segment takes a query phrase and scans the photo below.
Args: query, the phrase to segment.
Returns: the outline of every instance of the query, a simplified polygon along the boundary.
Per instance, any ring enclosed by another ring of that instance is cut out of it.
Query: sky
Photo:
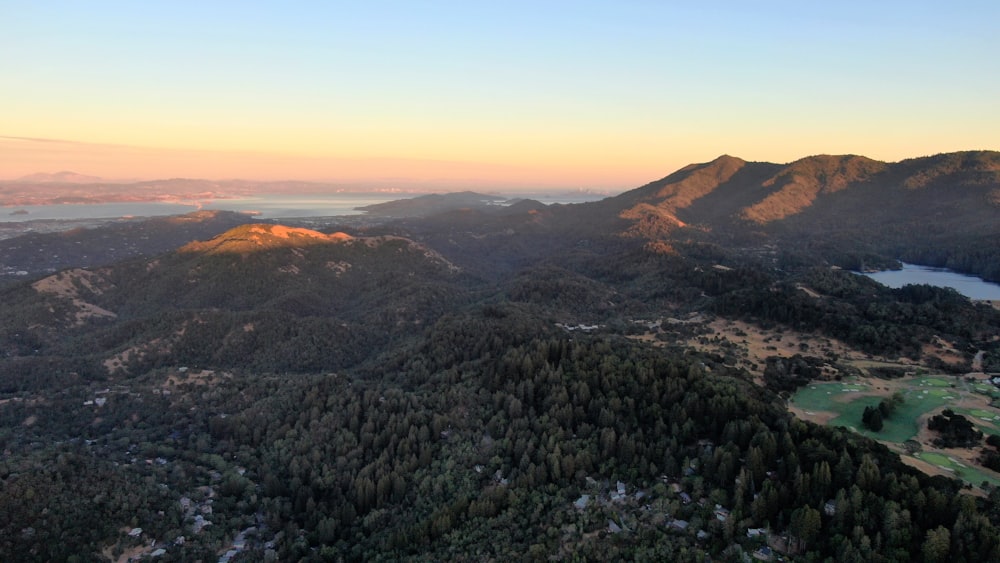
[[[0,0],[0,179],[64,170],[110,178],[193,177],[407,183],[461,187],[628,189],[662,177],[683,166],[728,154],[755,161],[788,162],[813,154],[859,154],[887,161],[959,150],[1000,149],[1000,1],[682,1],[350,1],[37,1]]]

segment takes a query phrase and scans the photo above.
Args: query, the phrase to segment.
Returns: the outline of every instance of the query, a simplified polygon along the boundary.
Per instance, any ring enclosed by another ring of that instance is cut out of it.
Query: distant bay
[[[20,222],[33,221],[107,219],[126,217],[151,217],[183,214],[201,209],[230,211],[247,213],[263,219],[271,219],[355,215],[364,213],[355,208],[401,199],[416,197],[421,194],[382,192],[296,195],[278,194],[263,194],[255,196],[197,201],[84,203],[32,205],[22,205],[0,208],[0,222]],[[532,198],[546,204],[561,203],[580,203],[602,199],[604,195],[582,192],[564,194],[510,194],[502,197]]]
[[[246,197],[205,200],[184,200],[168,202],[159,201],[139,202],[114,202],[110,203],[23,205],[7,208],[7,212],[0,211],[0,221],[19,222],[45,220],[77,220],[167,216],[189,213],[200,209],[233,211],[247,213],[256,217],[271,219],[319,216],[351,215],[360,214],[356,207],[398,199],[400,194],[386,193],[362,193],[364,194],[298,195],[270,194]]]
[[[911,284],[923,284],[941,287],[950,287],[971,299],[980,300],[1000,300],[1000,284],[987,282],[977,277],[961,274],[947,269],[902,263],[902,270],[891,270],[862,274],[888,287],[897,288]]]
[[[188,213],[198,208],[192,204],[160,202],[114,202],[110,203],[22,205],[0,208],[0,222],[57,221],[101,219],[107,219],[136,216],[140,217],[163,216]]]

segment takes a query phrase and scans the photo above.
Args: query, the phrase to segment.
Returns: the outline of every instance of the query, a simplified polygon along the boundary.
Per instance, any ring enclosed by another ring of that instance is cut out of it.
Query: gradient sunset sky
[[[0,179],[64,170],[110,178],[196,177],[426,183],[453,186],[626,189],[663,176],[687,164],[730,154],[749,160],[787,162],[811,154],[861,154],[885,161],[966,149],[1000,149],[1000,1],[925,2],[691,1],[379,1],[351,2],[97,1],[0,1]]]

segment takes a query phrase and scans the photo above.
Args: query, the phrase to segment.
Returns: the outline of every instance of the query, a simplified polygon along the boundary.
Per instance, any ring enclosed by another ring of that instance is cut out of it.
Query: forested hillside
[[[120,526],[143,528],[144,537],[170,541],[168,560],[204,559],[237,530],[253,527],[262,540],[275,539],[278,559],[479,559],[605,557],[701,560],[708,554],[727,559],[764,543],[746,538],[746,529],[766,528],[788,539],[788,553],[807,559],[834,556],[841,560],[909,560],[936,549],[936,534],[948,529],[951,539],[944,550],[959,560],[980,561],[999,557],[996,529],[1000,496],[981,499],[957,494],[957,482],[925,476],[903,465],[885,448],[845,430],[830,430],[792,419],[775,397],[724,366],[694,354],[667,355],[617,337],[571,338],[525,316],[520,308],[496,307],[443,318],[418,342],[355,375],[207,374],[162,367],[115,384],[102,396],[98,386],[75,386],[41,401],[14,401],[3,408],[4,447],[13,453],[4,460],[3,551],[17,559],[56,559],[139,543],[114,532]],[[210,526],[193,535],[194,519],[182,509],[187,502],[211,502]],[[80,511],[101,524],[81,528]],[[108,399],[101,407],[83,404],[97,395]],[[573,505],[583,494],[592,500],[582,509]],[[115,482],[113,494],[94,483]],[[836,506],[834,515],[822,511],[828,500]],[[264,556],[263,540],[250,557]],[[54,441],[46,446],[31,446],[44,437]],[[621,532],[608,532],[610,520]]]

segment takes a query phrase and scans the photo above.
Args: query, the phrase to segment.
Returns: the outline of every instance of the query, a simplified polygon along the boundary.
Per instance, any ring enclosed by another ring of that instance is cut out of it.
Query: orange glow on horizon
[[[346,158],[330,156],[244,151],[218,151],[162,149],[121,145],[86,143],[58,140],[0,137],[0,169],[7,180],[35,173],[65,170],[110,179],[157,179],[183,177],[213,179],[241,179],[271,181],[313,181],[342,183],[410,183],[446,186],[505,186],[529,188],[627,188],[652,179],[630,164],[612,165],[602,164],[599,160],[583,158],[546,165],[536,162],[513,164],[409,158]]]

